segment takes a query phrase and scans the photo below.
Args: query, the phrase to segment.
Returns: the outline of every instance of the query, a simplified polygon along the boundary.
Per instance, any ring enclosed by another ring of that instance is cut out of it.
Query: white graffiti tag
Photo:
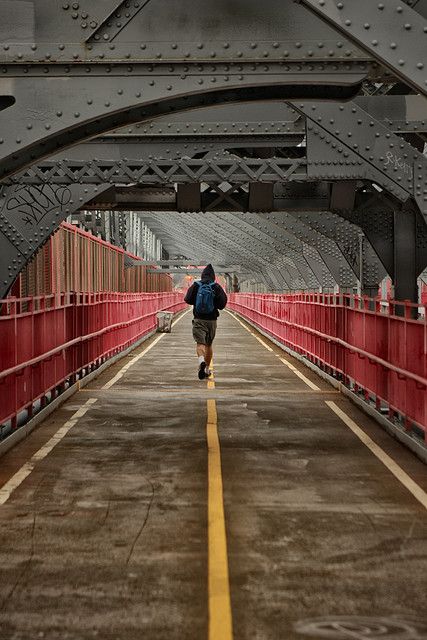
[[[390,151],[386,152],[386,160],[385,167],[392,165],[396,170],[400,170],[411,179],[413,178],[413,170],[411,166],[405,161],[401,158],[397,156]]]

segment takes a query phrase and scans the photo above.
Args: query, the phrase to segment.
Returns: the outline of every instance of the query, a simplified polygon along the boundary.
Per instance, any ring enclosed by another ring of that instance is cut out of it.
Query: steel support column
[[[416,219],[416,210],[413,202],[408,202],[395,209],[394,216],[394,296],[396,300],[409,300],[412,302],[418,302],[417,268],[416,233],[417,228]]]

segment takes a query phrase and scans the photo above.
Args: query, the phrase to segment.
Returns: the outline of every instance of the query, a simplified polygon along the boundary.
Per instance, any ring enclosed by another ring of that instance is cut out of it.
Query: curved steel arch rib
[[[237,261],[249,272],[261,276],[270,289],[281,290],[291,287],[289,273],[286,281],[277,273],[269,262],[255,253],[239,239],[232,240],[211,222],[214,218],[214,214],[207,214],[208,225],[201,223],[200,214],[179,214],[178,219],[153,212],[140,215],[165,243],[166,248],[177,246],[179,251],[186,249],[189,255],[195,252],[195,247],[200,247],[205,256],[212,256],[212,262],[233,264]]]

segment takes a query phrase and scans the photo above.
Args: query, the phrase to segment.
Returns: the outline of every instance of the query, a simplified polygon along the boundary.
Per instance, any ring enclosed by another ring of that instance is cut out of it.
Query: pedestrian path
[[[427,621],[424,602],[427,585],[427,477],[425,466],[333,388],[230,313],[221,314],[215,346],[213,381],[198,381],[190,315],[181,315],[171,334],[153,337],[81,390],[0,461],[0,637],[5,640],[83,640],[94,638],[105,640],[292,640],[312,638],[381,638],[418,639],[427,637]]]

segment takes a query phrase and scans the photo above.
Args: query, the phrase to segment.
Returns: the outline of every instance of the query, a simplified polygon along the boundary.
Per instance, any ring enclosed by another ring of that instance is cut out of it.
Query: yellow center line
[[[207,384],[207,388],[210,389],[214,389],[215,387],[214,369],[214,365],[213,358],[210,364],[211,375],[208,379]]]
[[[208,414],[207,427],[208,461],[208,586],[209,608],[209,640],[232,640],[232,622],[227,549],[224,510],[220,447],[217,426],[217,413],[215,400],[209,399],[207,403]]]
[[[208,636],[209,640],[232,640],[233,636],[228,564],[227,545],[225,523],[220,445],[217,426],[218,422],[216,403],[215,399],[207,399],[207,436],[208,458],[208,590],[209,612],[209,627]],[[215,389],[215,382],[213,378],[208,380],[208,389]]]

